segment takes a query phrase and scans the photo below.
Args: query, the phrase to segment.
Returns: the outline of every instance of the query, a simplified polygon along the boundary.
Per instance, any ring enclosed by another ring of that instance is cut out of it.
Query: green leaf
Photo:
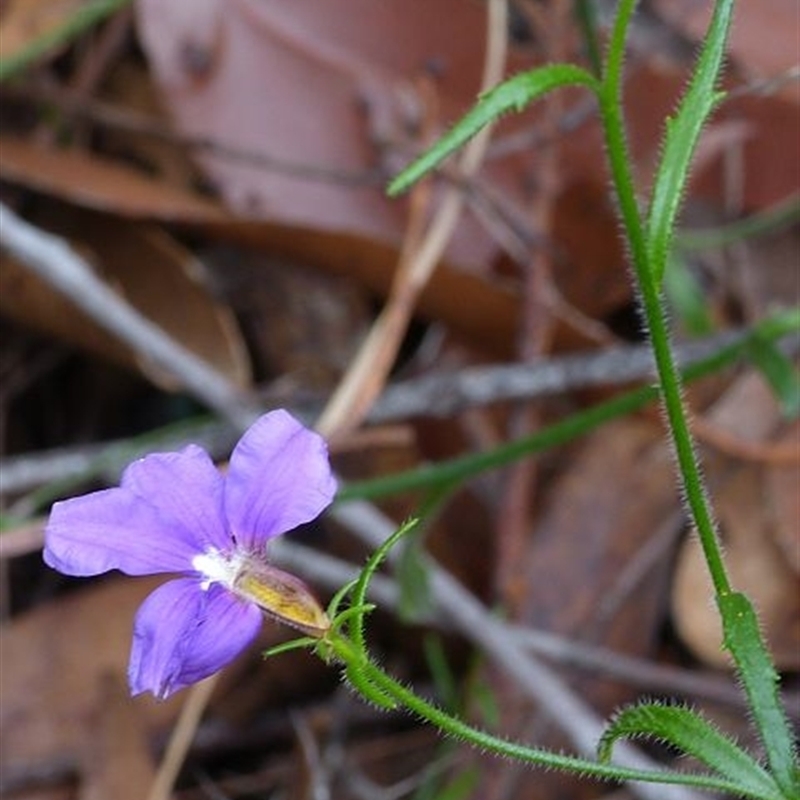
[[[395,574],[399,584],[400,593],[399,612],[400,619],[407,623],[421,620],[432,611],[432,603],[428,570],[422,556],[423,552],[421,529],[416,529],[407,539],[401,551],[399,560],[396,565]]]
[[[732,655],[749,701],[750,712],[762,738],[768,762],[776,782],[784,793],[784,797],[796,800],[800,797],[800,777],[795,748],[790,726],[780,701],[778,691],[778,677],[763,640],[755,613],[747,597],[740,593],[731,593],[717,597],[717,601],[723,621],[724,645]]]
[[[705,296],[697,280],[688,267],[684,260],[676,254],[669,258],[669,265],[664,277],[664,288],[667,297],[687,331],[692,336],[708,335],[712,332],[713,327]]]
[[[781,406],[782,411],[785,416],[791,418],[800,415],[800,376],[792,360],[785,355],[773,342],[754,336],[749,351],[752,359],[772,389]]]
[[[714,14],[691,81],[675,116],[667,122],[663,152],[654,183],[647,223],[648,257],[653,272],[652,278],[657,285],[661,282],[667,263],[673,236],[675,221],[683,196],[689,173],[690,164],[702,129],[711,113],[723,96],[715,90],[725,49],[733,8],[733,0],[721,0],[715,4]]]
[[[390,196],[396,196],[407,189],[486,126],[508,112],[519,112],[534,100],[555,89],[565,86],[583,85],[597,92],[599,86],[598,81],[584,69],[570,64],[551,64],[531,71],[518,74],[481,95],[474,107],[425,153],[400,173],[390,184],[387,191]]]
[[[760,236],[772,234],[796,224],[800,219],[800,194],[796,193],[754,214],[718,227],[702,229],[685,229],[678,232],[677,246],[683,251],[700,251],[710,249],[716,249]]]
[[[298,649],[310,648],[317,645],[319,639],[311,637],[302,637],[284,642],[269,648],[262,653],[265,659]]]
[[[675,747],[681,751],[692,756],[721,775],[737,783],[749,796],[763,798],[781,798],[781,793],[775,781],[750,755],[736,745],[732,739],[724,735],[707,721],[686,707],[653,703],[641,703],[621,711],[605,730],[598,746],[598,756],[601,761],[609,762],[614,744],[621,738],[630,739],[650,738]]]

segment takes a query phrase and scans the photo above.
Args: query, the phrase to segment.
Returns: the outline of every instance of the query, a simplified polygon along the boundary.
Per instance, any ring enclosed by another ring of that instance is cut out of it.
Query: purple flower
[[[266,546],[272,538],[315,518],[331,502],[336,490],[323,438],[304,427],[285,411],[277,410],[262,417],[242,436],[231,457],[228,472],[223,477],[204,450],[192,444],[179,452],[151,454],[131,464],[123,474],[120,486],[54,504],[46,530],[44,556],[46,564],[68,575],[91,576],[115,569],[131,575],[177,573],[181,576],[164,584],[147,597],[136,615],[128,676],[133,695],[148,691],[161,698],[213,674],[239,654],[258,634],[264,611],[308,633],[322,635],[328,627],[328,618],[300,580],[266,563]]]

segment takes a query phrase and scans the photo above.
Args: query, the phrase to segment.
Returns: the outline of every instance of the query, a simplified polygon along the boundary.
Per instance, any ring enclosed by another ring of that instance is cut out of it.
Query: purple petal
[[[336,491],[336,484],[330,469],[325,441],[317,434],[307,429],[284,410],[277,410],[263,416],[245,433],[232,454],[225,489],[226,511],[231,530],[240,544],[249,550],[262,550],[265,542],[272,537],[290,530],[318,516],[330,503]]]
[[[45,532],[44,560],[51,567],[65,574],[84,576],[99,574],[115,568],[132,575],[139,575],[192,570],[191,559],[198,551],[193,537],[189,537],[181,530],[171,527],[155,509],[125,488],[112,488],[54,504]]]
[[[224,551],[232,546],[224,515],[224,479],[206,452],[196,445],[190,445],[178,452],[151,454],[132,463],[124,472],[121,485],[138,496],[146,503],[156,509],[163,522],[162,527],[173,531],[176,536],[196,543],[196,552],[204,552],[212,546]]]
[[[130,688],[133,695],[149,691],[162,700],[175,692],[212,675],[236,657],[257,635],[263,620],[260,610],[254,605],[242,601],[219,584],[213,584],[205,591],[195,579],[183,578],[167,582],[148,596],[137,613],[128,675]]]

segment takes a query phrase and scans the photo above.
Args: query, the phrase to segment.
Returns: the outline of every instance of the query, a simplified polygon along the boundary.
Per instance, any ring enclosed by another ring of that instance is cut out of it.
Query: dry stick
[[[218,681],[218,673],[194,685],[181,709],[175,726],[171,733],[168,743],[149,793],[148,800],[166,800],[170,797],[179,772],[185,760],[199,724]]]
[[[62,238],[43,231],[23,220],[0,202],[0,247],[6,250],[24,266],[62,294],[112,334],[132,347],[136,352],[173,376],[197,397],[243,431],[257,417],[259,410],[255,402],[238,390],[220,373],[192,352],[171,338],[160,328],[133,308],[96,275],[89,264]]]
[[[432,559],[426,559],[426,568],[434,603],[450,620],[461,634],[474,643],[516,680],[522,690],[537,702],[568,736],[579,753],[592,758],[604,727],[599,717],[548,668],[532,657],[506,623],[498,619],[452,576]],[[394,522],[373,506],[362,502],[354,502],[339,506],[334,506],[331,515],[372,548],[380,546],[396,529]],[[682,786],[636,783],[631,785],[632,791],[645,800],[698,800],[706,795]],[[628,744],[622,743],[615,748],[615,764],[642,769],[660,769],[658,765]]]
[[[356,357],[319,420],[317,428],[324,435],[340,434],[359,425],[381,390],[393,363],[417,301],[447,245],[458,221],[464,201],[460,190],[448,186],[443,200],[435,215],[419,248],[401,261],[387,301]],[[507,35],[507,0],[491,0],[487,7],[487,43],[481,90],[487,90],[502,79],[506,55]],[[466,178],[476,173],[485,153],[491,133],[489,125],[466,146],[461,161],[461,172]]]
[[[464,368],[450,372],[444,371],[389,385],[368,415],[367,422],[378,424],[423,416],[444,418],[468,409],[496,403],[550,396],[578,389],[617,385],[654,379],[655,371],[650,345],[614,345],[594,352],[548,358],[532,364],[501,364]],[[747,335],[745,328],[721,333],[699,341],[676,345],[676,358],[682,368],[701,360],[738,341]]]

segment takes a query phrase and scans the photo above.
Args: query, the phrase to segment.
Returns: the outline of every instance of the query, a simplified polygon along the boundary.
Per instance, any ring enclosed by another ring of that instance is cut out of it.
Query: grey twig
[[[445,417],[469,408],[497,402],[527,400],[582,388],[615,385],[651,379],[655,376],[650,346],[645,344],[611,347],[592,353],[550,358],[531,364],[513,364],[468,368],[448,373],[442,372],[389,385],[366,418],[371,424],[422,416]],[[684,367],[703,359],[743,338],[748,332],[743,330],[726,332],[700,341],[682,344],[675,348],[675,356],[679,366]]]
[[[76,483],[98,478],[109,484],[115,483],[126,466],[134,460],[150,452],[176,450],[190,443],[201,445],[216,461],[229,455],[240,434],[238,428],[228,422],[204,419],[154,430],[146,434],[129,438],[63,447],[10,456],[0,459],[0,496],[9,496],[50,484],[57,493],[62,493]]]
[[[105,283],[95,275],[89,264],[74,251],[67,241],[44,231],[26,222],[0,202],[0,245],[21,263],[62,294],[109,332],[130,346],[140,356],[152,362],[175,378],[192,394],[241,429],[245,429],[259,414],[259,408],[215,369],[172,338],[160,328],[129,305]]]

